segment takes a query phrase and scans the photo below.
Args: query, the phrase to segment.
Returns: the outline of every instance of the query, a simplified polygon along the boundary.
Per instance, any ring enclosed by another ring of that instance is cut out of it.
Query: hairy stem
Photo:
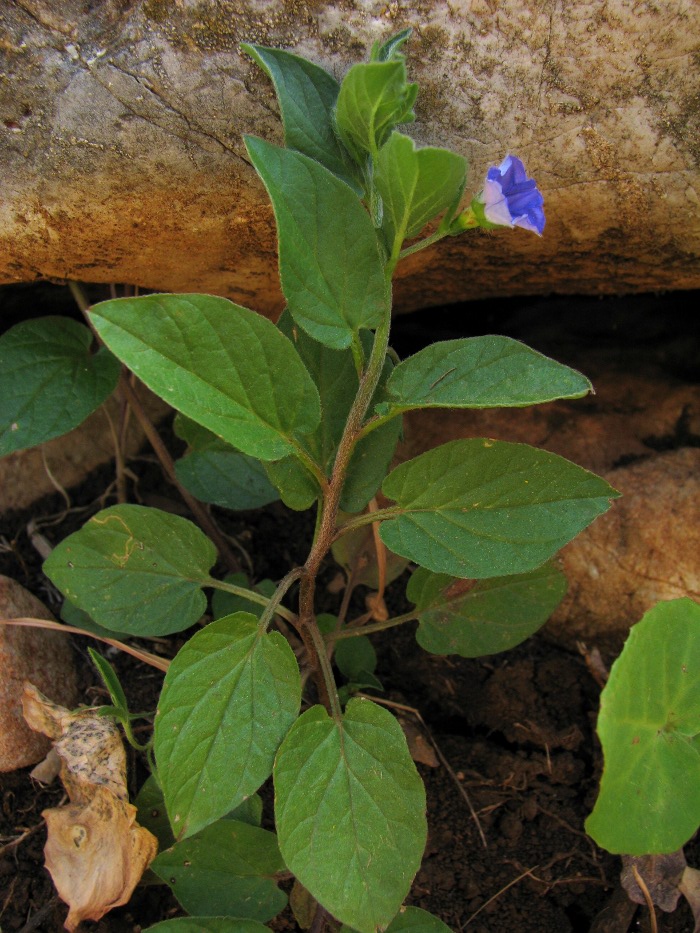
[[[417,619],[417,614],[414,612],[409,612],[402,615],[368,625],[354,625],[351,623],[345,629],[334,636],[334,641],[370,634],[385,630]]]

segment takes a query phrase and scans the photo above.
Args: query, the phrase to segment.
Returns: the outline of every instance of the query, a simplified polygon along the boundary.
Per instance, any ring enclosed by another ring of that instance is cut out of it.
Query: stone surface
[[[419,142],[446,145],[470,157],[472,168],[468,194],[479,188],[486,168],[511,151],[523,157],[544,191],[548,221],[544,238],[504,231],[452,240],[404,261],[395,290],[397,306],[412,309],[474,296],[549,293],[610,293],[700,286],[698,55],[700,7],[694,0],[638,5],[625,0],[507,0],[503,2],[428,0],[409,5],[374,0],[185,0],[176,4],[153,0],[67,0],[58,7],[49,0],[0,1],[0,168],[4,184],[0,212],[0,283],[48,277],[133,283],[153,289],[216,292],[271,314],[280,308],[272,211],[242,147],[244,131],[280,141],[280,123],[270,84],[238,47],[245,40],[297,50],[341,76],[375,41],[410,24],[415,29],[408,51],[410,72],[422,85],[413,132]]]
[[[43,693],[62,705],[73,706],[77,700],[76,676],[71,645],[67,636],[53,631],[0,624],[0,772],[13,770],[39,762],[50,750],[51,742],[47,737],[31,730],[23,718],[21,702],[24,681],[29,680]],[[41,602],[10,577],[0,576],[0,620],[27,617],[51,620],[53,616]]]
[[[623,494],[610,511],[595,522],[561,552],[563,567],[569,581],[568,594],[548,624],[548,632],[561,643],[574,647],[577,641],[616,652],[620,649],[631,625],[640,620],[643,614],[659,601],[687,596],[700,602],[700,448],[685,448],[662,454],[602,474]]]
[[[413,412],[406,417],[405,439],[398,455],[405,460],[437,445],[461,437],[485,436],[543,447],[602,475],[623,494],[608,511],[561,552],[562,565],[569,581],[569,592],[546,629],[558,642],[574,649],[578,640],[614,653],[619,652],[630,628],[656,601],[686,596],[700,600],[700,450],[695,446],[700,435],[700,387],[609,370],[594,380],[597,395],[571,402],[557,402],[525,409],[471,411]]]

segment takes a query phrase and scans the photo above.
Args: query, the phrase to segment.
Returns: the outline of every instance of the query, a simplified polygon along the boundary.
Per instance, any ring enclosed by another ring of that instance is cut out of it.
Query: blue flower
[[[483,205],[484,218],[491,224],[499,226],[521,227],[541,235],[545,225],[545,216],[543,208],[544,199],[534,180],[528,177],[523,163],[518,157],[507,155],[499,167],[489,168],[483,190],[478,199]]]

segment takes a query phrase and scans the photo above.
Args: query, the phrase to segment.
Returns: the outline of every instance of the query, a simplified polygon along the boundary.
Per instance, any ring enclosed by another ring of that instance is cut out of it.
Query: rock
[[[28,680],[63,705],[74,706],[77,699],[76,675],[70,642],[67,636],[48,630],[0,624],[0,763],[0,772],[10,771],[39,762],[51,748],[51,742],[47,737],[31,730],[23,718],[21,702],[24,681]],[[52,616],[43,603],[9,577],[0,576],[0,619],[28,617],[52,620]]]
[[[0,209],[0,282],[32,281],[43,277],[137,284],[151,289],[220,293],[271,315],[281,307],[272,210],[245,154],[243,132],[279,141],[282,132],[270,84],[238,47],[245,40],[299,51],[341,77],[350,65],[365,57],[372,43],[410,25],[415,29],[407,50],[410,73],[422,86],[413,133],[421,144],[444,144],[470,158],[469,196],[480,188],[486,168],[511,151],[522,156],[544,192],[548,221],[544,237],[501,231],[450,240],[404,261],[395,290],[397,307],[416,308],[473,297],[522,294],[635,292],[700,286],[700,223],[698,211],[698,69],[693,65],[700,25],[700,5],[630,4],[624,0],[578,0],[569,4],[428,0],[418,8],[376,0],[348,4],[297,0],[205,0],[180,4],[151,0],[65,0],[59,16],[50,0],[0,1],[0,120],[3,203]]]
[[[406,418],[405,439],[398,452],[402,461],[437,445],[461,437],[485,436],[541,447],[603,475],[622,495],[605,514],[560,552],[569,583],[569,593],[548,624],[546,632],[559,643],[574,649],[577,641],[617,654],[631,626],[658,601],[687,596],[700,600],[700,449],[691,445],[700,434],[700,387],[609,370],[595,379],[596,395],[575,401],[561,401],[525,409],[495,409],[479,411],[411,412]]]
[[[559,642],[573,648],[577,641],[618,653],[631,627],[657,602],[687,596],[700,601],[700,448],[684,448],[655,456],[602,474],[623,494],[608,513],[600,518],[562,551],[563,568],[569,581],[568,594],[548,624],[547,631]]]

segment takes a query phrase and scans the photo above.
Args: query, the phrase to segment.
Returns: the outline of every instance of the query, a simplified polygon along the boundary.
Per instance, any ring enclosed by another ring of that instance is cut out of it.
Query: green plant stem
[[[310,659],[315,665],[315,679],[322,700],[327,709],[335,716],[340,707],[324,643],[316,625],[314,607],[316,579],[322,561],[329,549],[334,538],[340,499],[349,463],[362,427],[362,423],[380,378],[387,350],[391,318],[389,300],[385,317],[377,329],[374,342],[367,367],[362,377],[340,441],[327,491],[320,503],[321,514],[313,544],[306,561],[301,579],[299,607],[300,632]],[[387,293],[390,294],[390,282],[387,278]]]
[[[236,595],[267,608],[271,601],[275,599],[278,593],[274,593],[272,597],[267,597],[260,593],[225,581],[209,578],[206,583],[207,586]],[[297,621],[296,614],[283,606],[276,604],[273,612],[293,624]],[[297,572],[296,579],[301,575],[301,567],[292,572]],[[280,600],[288,588],[287,586],[280,596]],[[279,584],[280,587],[286,578],[286,577]]]
[[[279,583],[275,592],[269,600],[265,609],[260,619],[258,627],[260,632],[265,632],[275,614],[281,609],[280,604],[281,600],[295,581],[299,579],[303,572],[303,568],[297,567],[288,572]]]
[[[418,619],[416,612],[410,612],[405,614],[372,624],[359,626],[353,626],[351,625],[332,637],[334,642],[344,639],[370,634],[388,629]]]
[[[439,241],[448,235],[447,231],[442,229],[439,227],[435,232],[417,243],[402,250],[399,254],[399,260],[407,257],[430,246]]]
[[[371,512],[366,512],[344,523],[338,527],[332,541],[335,541],[343,535],[366,525],[392,518],[403,513],[405,511],[395,506]]]

